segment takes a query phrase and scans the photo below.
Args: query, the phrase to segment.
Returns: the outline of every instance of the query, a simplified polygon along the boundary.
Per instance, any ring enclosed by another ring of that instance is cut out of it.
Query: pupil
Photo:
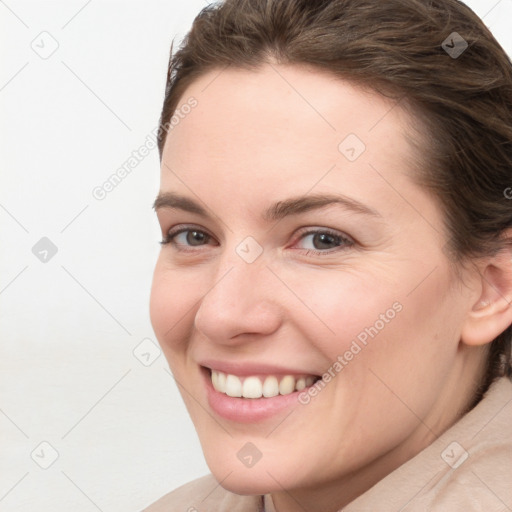
[[[316,249],[327,249],[332,248],[337,241],[336,237],[332,235],[326,234],[316,234],[313,238],[313,242]]]
[[[195,231],[189,231],[187,235],[187,243],[190,245],[201,245],[206,239],[207,238],[205,234],[201,232]]]

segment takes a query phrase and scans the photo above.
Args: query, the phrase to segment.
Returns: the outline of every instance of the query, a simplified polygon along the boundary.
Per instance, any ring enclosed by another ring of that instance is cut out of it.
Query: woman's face
[[[460,340],[460,332],[469,304],[469,295],[454,277],[443,247],[447,241],[438,204],[411,179],[415,154],[406,138],[411,120],[399,106],[324,73],[297,66],[265,65],[257,71],[216,70],[195,81],[184,93],[164,149],[161,172],[161,187],[156,209],[164,238],[170,243],[163,245],[155,270],[151,301],[152,323],[196,428],[209,466],[223,486],[238,493],[249,494],[338,486],[363,473],[371,484],[428,445],[453,422],[468,399],[468,391],[477,366]]]

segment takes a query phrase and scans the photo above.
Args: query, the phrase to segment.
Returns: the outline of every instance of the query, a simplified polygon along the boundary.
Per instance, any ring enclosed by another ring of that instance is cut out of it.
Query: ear
[[[506,247],[493,256],[487,257],[479,261],[475,269],[476,276],[475,287],[477,300],[472,303],[461,332],[461,341],[468,345],[477,346],[492,342],[495,338],[509,327],[512,323],[512,251],[510,247]]]

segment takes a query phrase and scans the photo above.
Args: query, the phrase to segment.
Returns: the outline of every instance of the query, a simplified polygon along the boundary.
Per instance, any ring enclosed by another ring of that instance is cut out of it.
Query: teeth
[[[241,380],[237,377],[233,375],[228,374],[226,377],[226,386],[225,392],[228,396],[235,397],[242,397],[242,385]]]
[[[261,398],[263,391],[263,387],[259,378],[255,377],[249,377],[244,380],[242,388],[242,396],[246,398]]]
[[[218,382],[218,372],[216,371],[212,370],[211,374],[211,378],[212,384],[215,390],[219,391]]]
[[[263,386],[263,396],[268,398],[276,396],[279,394],[279,384],[277,378],[274,376],[268,376],[265,380]]]
[[[306,379],[304,378],[299,378],[296,383],[296,390],[299,391],[303,390],[306,386]]]
[[[224,373],[218,372],[218,391],[225,393],[226,391],[226,376]]]
[[[212,383],[215,390],[224,393],[226,392],[226,374],[212,370],[211,377]]]
[[[295,389],[295,378],[289,375],[284,377],[281,381],[279,385],[279,391],[281,395],[286,395],[292,393]]]
[[[212,370],[211,375],[212,384],[215,390],[219,392],[224,393],[231,397],[239,397],[256,399],[263,397],[270,398],[279,395],[287,395],[313,385],[315,378],[311,376],[297,378],[291,375],[286,375],[279,381],[277,377],[271,375],[266,377],[263,382],[259,377],[253,376],[246,377],[242,379],[234,375]]]

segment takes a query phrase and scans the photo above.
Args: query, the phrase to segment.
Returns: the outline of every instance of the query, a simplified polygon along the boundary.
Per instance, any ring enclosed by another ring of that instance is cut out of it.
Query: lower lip
[[[253,399],[231,397],[214,389],[211,381],[210,370],[203,368],[203,375],[205,379],[208,403],[213,411],[218,415],[233,422],[242,423],[253,423],[266,420],[282,412],[293,405],[298,406],[302,406],[298,401],[299,392],[296,391],[287,395],[277,395],[277,397]]]

